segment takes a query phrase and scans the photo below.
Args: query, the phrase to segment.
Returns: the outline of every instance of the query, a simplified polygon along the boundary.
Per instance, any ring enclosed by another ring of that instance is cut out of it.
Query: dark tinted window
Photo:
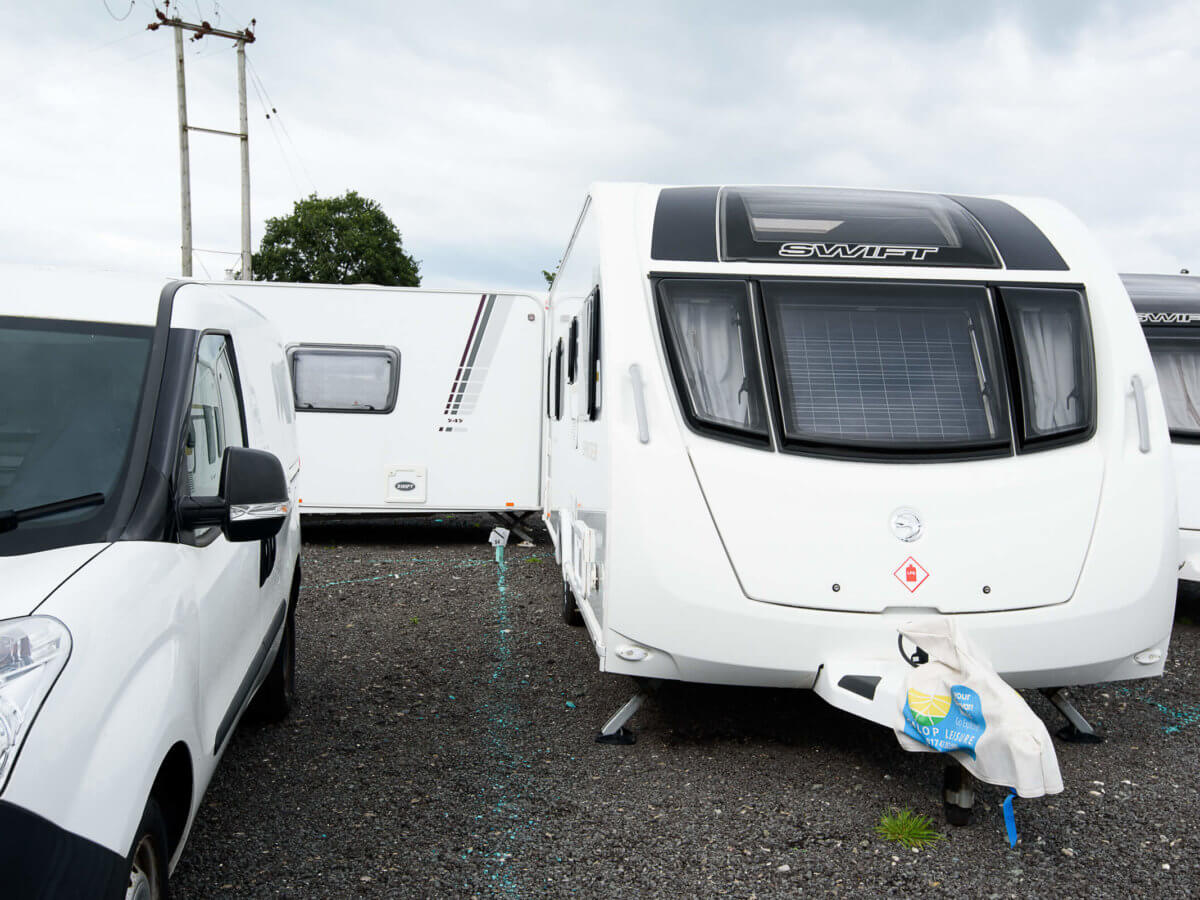
[[[585,317],[587,321],[587,343],[588,347],[587,358],[587,412],[589,420],[595,421],[599,418],[602,400],[601,355],[601,304],[599,287],[594,287],[585,304]]]
[[[721,194],[722,252],[723,259],[820,263],[994,267],[1000,265],[982,228],[962,206],[942,196],[893,192],[781,187],[777,188],[725,188]]]
[[[762,282],[762,287],[786,439],[797,442],[945,450],[959,448],[1008,445],[1007,415],[986,288],[923,284],[881,284],[846,282]]]
[[[95,493],[104,494],[105,502],[22,522],[17,528],[0,533],[0,554],[20,553],[47,547],[101,540],[104,528],[112,521],[117,494],[124,481],[153,333],[152,328],[54,320],[0,318],[0,510],[19,510]]]
[[[564,398],[563,372],[564,364],[564,341],[560,338],[556,345],[555,356],[555,366],[554,416],[556,420],[561,420],[563,416]]]
[[[579,317],[574,317],[571,321],[568,337],[567,375],[568,383],[574,384],[576,380],[579,355]]]

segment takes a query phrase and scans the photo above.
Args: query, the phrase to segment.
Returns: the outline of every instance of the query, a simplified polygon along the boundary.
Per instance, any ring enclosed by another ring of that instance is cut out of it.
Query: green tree
[[[379,204],[351,190],[341,196],[322,199],[315,194],[296,202],[290,215],[268,219],[259,251],[251,258],[255,280],[322,283],[420,286],[419,263],[403,249],[401,235]]]

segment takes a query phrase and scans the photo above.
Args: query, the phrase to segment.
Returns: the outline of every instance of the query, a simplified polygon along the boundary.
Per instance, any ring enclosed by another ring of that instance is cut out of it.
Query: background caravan
[[[541,359],[544,336],[544,301],[526,295],[351,286],[329,286],[252,282],[214,283],[259,311],[278,327],[288,349],[301,454],[300,496],[302,513],[396,513],[464,511],[536,512],[540,509]]]
[[[1200,279],[1181,275],[1122,275],[1142,325],[1158,375],[1172,442],[1172,454],[1178,490],[1181,566],[1178,577],[1185,582],[1200,583]]]
[[[927,614],[949,617],[966,630],[1000,675],[1015,688],[1044,688],[1161,675],[1171,629],[1177,556],[1174,485],[1155,372],[1123,285],[1078,220],[1053,202],[875,191],[601,184],[591,191],[551,291],[545,511],[563,568],[565,617],[585,622],[603,671],[656,679],[817,689],[829,702],[851,708],[844,677],[890,678],[900,623]],[[603,729],[610,734],[636,706],[634,701]]]

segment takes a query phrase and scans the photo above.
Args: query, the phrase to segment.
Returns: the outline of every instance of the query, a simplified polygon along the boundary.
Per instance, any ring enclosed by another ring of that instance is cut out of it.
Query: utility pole
[[[245,45],[255,41],[253,30],[256,21],[251,19],[251,26],[239,32],[215,28],[206,21],[196,24],[183,21],[179,16],[171,17],[156,8],[157,21],[147,25],[147,30],[155,31],[164,26],[174,28],[180,144],[181,206],[181,270],[184,277],[191,277],[193,251],[190,176],[189,130],[239,138],[241,154],[241,280],[251,280],[251,244],[248,125],[245,67]],[[183,31],[193,32],[192,41],[199,40],[207,35],[232,39],[236,44],[239,111],[239,132],[234,132],[188,125],[187,121]]]
[[[180,156],[181,219],[182,223],[181,248],[182,259],[181,272],[184,277],[192,277],[193,256],[190,175],[190,160],[187,117],[183,37],[181,29],[175,29],[174,36],[176,63]]]

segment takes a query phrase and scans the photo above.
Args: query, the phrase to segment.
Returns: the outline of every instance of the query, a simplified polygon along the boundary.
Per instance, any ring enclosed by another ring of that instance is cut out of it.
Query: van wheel
[[[166,824],[155,798],[149,798],[129,854],[129,873],[125,900],[166,900],[169,896],[168,883],[167,834]]]
[[[584,621],[572,591],[568,582],[564,579],[563,583],[562,604],[561,613],[564,623],[570,626],[577,627],[584,625]]]
[[[295,613],[289,610],[282,639],[268,675],[259,688],[253,703],[253,712],[258,719],[269,722],[280,722],[288,716],[295,699]]]

